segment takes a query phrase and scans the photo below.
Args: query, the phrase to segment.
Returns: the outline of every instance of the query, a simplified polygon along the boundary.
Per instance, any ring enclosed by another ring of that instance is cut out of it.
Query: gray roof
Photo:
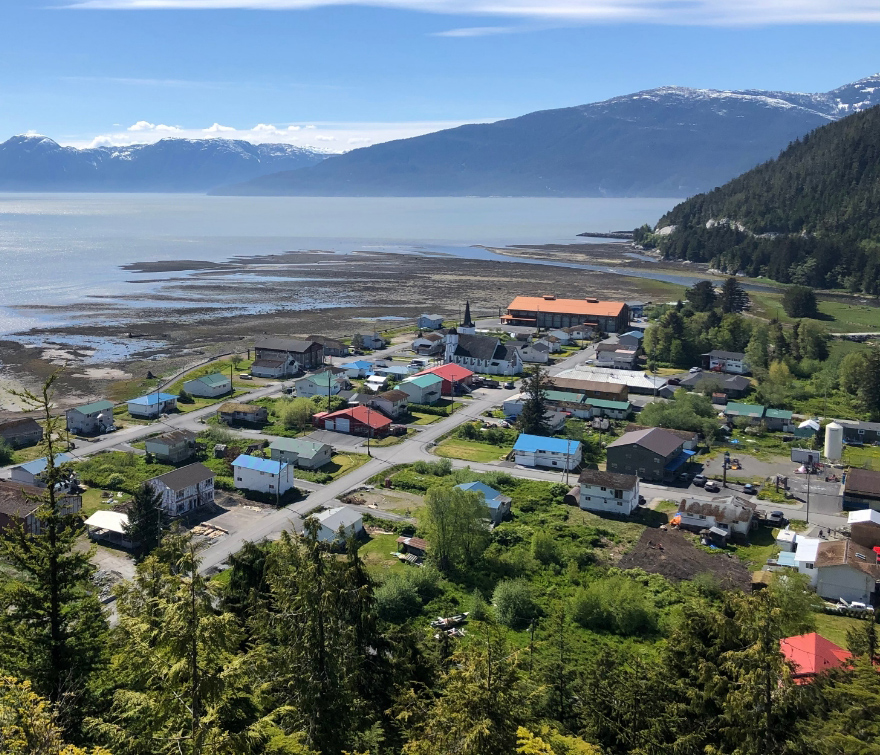
[[[497,360],[506,361],[513,359],[512,350],[503,344],[496,338],[488,336],[460,334],[455,356],[468,357],[483,361]]]
[[[738,375],[726,375],[723,373],[713,373],[698,372],[700,373],[689,374],[685,377],[680,379],[679,385],[693,388],[699,386],[705,381],[711,381],[720,384],[722,388],[727,390],[744,391],[750,387],[751,383],[746,377]]]
[[[328,509],[313,516],[323,525],[332,531],[337,531],[340,526],[348,527],[354,525],[362,520],[362,515],[354,509],[343,506]]]
[[[745,358],[745,354],[741,352],[732,352],[720,350],[714,350],[702,355],[722,359],[740,361]]]
[[[0,481],[0,513],[19,519],[24,519],[41,505],[46,493],[45,489],[38,488],[20,483],[8,481]],[[34,498],[39,500],[30,500]]]
[[[270,449],[288,452],[292,452],[303,458],[312,458],[330,446],[326,443],[299,438],[286,438],[280,437],[275,439],[269,447]]]
[[[665,457],[678,450],[683,444],[683,440],[676,435],[660,428],[649,429],[625,433],[625,434],[607,446],[607,448],[637,445]]]
[[[160,435],[156,437],[147,439],[147,442],[160,443],[168,446],[172,446],[182,442],[190,442],[195,440],[196,436],[193,432],[185,430],[176,430]]]
[[[591,469],[584,469],[579,476],[579,482],[581,483],[614,489],[631,490],[638,484],[638,476]]]
[[[160,481],[169,488],[176,491],[195,485],[207,479],[213,479],[215,473],[202,463],[197,462],[174,470],[151,479],[147,482],[152,482],[156,480]]]
[[[834,421],[844,427],[847,427],[851,429],[860,429],[880,432],[880,423],[864,421],[849,420],[835,419]]]
[[[347,348],[342,341],[328,337],[319,335],[311,335],[305,340],[321,344],[326,347],[337,349],[343,349]]]
[[[293,353],[302,353],[321,347],[316,342],[300,339],[268,338],[255,343],[255,349],[263,349]]]
[[[756,504],[735,496],[707,499],[691,498],[682,500],[678,509],[687,513],[713,517],[718,522],[731,524],[737,522],[749,522],[757,508]]]

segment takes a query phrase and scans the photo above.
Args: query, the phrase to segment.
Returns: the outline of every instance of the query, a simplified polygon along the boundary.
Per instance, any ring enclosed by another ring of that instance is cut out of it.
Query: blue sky
[[[130,143],[168,136],[222,135],[314,145],[335,151],[466,122],[509,117],[540,109],[580,104],[666,84],[721,88],[756,88],[821,91],[880,71],[880,0],[607,0],[367,0],[351,5],[329,0],[0,0],[0,138],[33,130],[67,144]]]

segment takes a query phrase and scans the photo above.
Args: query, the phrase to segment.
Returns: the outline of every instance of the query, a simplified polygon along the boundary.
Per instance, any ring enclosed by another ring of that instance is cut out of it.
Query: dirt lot
[[[408,517],[413,516],[415,511],[424,504],[424,497],[403,491],[378,489],[370,491],[358,491],[355,495],[364,501],[363,505],[382,511],[386,511]]]
[[[723,587],[748,591],[750,587],[750,572],[737,557],[729,554],[710,554],[698,549],[681,532],[670,530],[647,529],[631,551],[622,558],[618,565],[622,569],[640,568],[647,572],[660,574],[674,581],[690,580],[698,574],[708,572],[714,575]]]

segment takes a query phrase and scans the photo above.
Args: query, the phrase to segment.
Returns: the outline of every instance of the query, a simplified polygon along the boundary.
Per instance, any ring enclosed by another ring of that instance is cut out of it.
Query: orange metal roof
[[[538,311],[556,314],[573,314],[585,316],[592,316],[615,317],[620,315],[626,305],[622,302],[610,302],[606,301],[594,302],[589,302],[583,299],[562,299],[558,298],[548,299],[540,297],[517,296],[508,307],[508,311]]]
[[[371,427],[374,429],[380,429],[393,423],[380,412],[364,406],[357,406],[357,407],[345,409],[329,414],[325,414],[322,419],[331,419],[347,416]]]
[[[785,638],[780,641],[780,649],[784,656],[794,665],[793,676],[798,683],[803,683],[822,671],[842,665],[851,657],[850,653],[817,633],[811,633],[803,635]]]
[[[459,382],[475,374],[474,372],[462,366],[452,363],[448,363],[419,372],[415,375],[433,374],[451,382]]]

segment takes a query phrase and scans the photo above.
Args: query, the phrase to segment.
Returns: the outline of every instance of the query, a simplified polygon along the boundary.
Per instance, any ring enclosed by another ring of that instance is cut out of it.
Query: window
[[[622,506],[622,501],[617,501],[617,506]]]
[[[805,563],[805,565],[804,565],[806,569],[811,570],[815,568],[814,563]]]
[[[606,491],[607,489],[608,488],[604,487],[604,486],[600,488],[602,492],[603,491]]]
[[[623,490],[615,490],[614,493],[614,497],[617,499],[622,499],[623,497]]]

